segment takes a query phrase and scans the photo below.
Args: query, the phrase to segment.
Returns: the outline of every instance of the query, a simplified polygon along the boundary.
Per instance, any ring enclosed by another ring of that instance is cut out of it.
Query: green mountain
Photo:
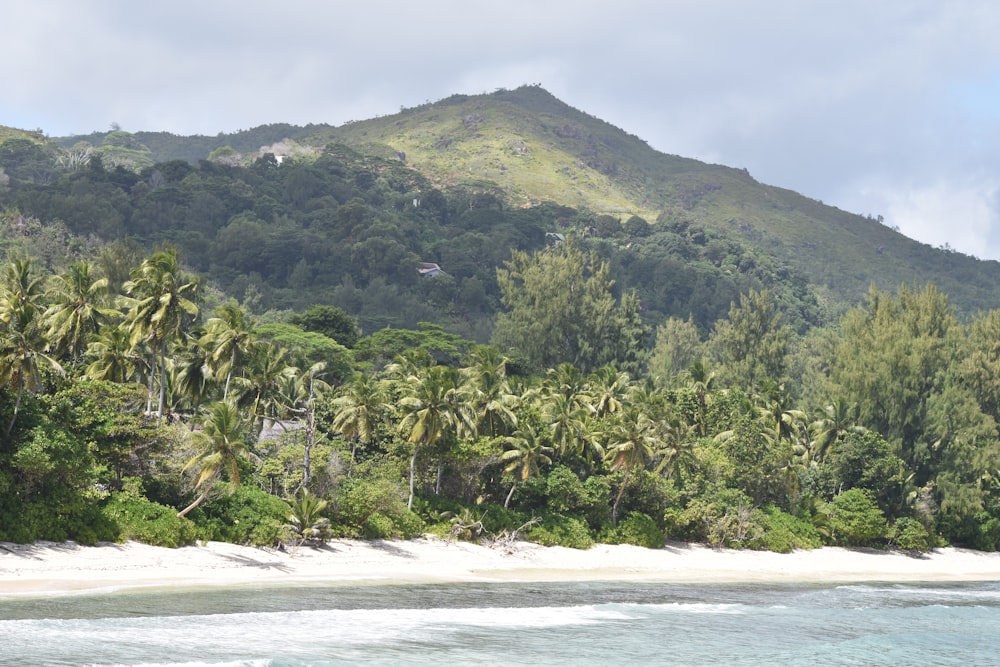
[[[513,205],[527,205],[546,200],[625,218],[634,214],[652,221],[688,221],[744,241],[804,274],[812,284],[839,301],[856,302],[872,284],[892,290],[903,283],[921,285],[932,280],[965,311],[996,307],[1000,293],[1000,264],[934,248],[908,238],[871,218],[849,213],[782,188],[757,182],[747,171],[656,152],[641,139],[567,105],[537,86],[477,96],[456,96],[390,116],[318,131],[301,139],[317,145],[333,140],[383,157],[404,156],[407,164],[443,185],[475,180],[497,182]]]
[[[527,207],[548,201],[624,220],[635,215],[651,222],[697,226],[750,247],[805,276],[819,296],[833,303],[856,303],[872,283],[884,289],[935,282],[964,313],[994,307],[1000,300],[1000,264],[918,243],[869,217],[849,213],[782,188],[757,182],[747,171],[657,152],[639,138],[563,103],[538,86],[527,86],[483,95],[458,95],[386,116],[335,127],[274,125],[213,137],[179,137],[163,133],[135,133],[134,140],[148,148],[151,161],[204,159],[218,149],[230,149],[246,161],[257,157],[260,148],[309,151],[333,143],[344,144],[361,153],[404,163],[442,188],[473,187],[499,193],[508,207]],[[97,147],[106,142],[111,133],[58,139],[61,145],[70,146],[84,139]]]

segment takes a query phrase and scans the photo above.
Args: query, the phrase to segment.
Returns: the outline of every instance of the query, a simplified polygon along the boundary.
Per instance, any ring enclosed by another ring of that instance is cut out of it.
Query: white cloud
[[[568,103],[644,139],[661,151],[747,168],[757,178],[857,212],[898,216],[900,227],[926,242],[976,250],[977,239],[990,239],[995,183],[978,175],[1000,173],[1000,39],[1000,5],[990,0],[842,0],[838,2],[699,0],[575,0],[512,0],[503,4],[459,1],[334,3],[323,0],[175,0],[169,3],[57,0],[10,0],[4,7],[5,38],[0,44],[0,123],[61,135],[103,129],[114,120],[126,129],[211,134],[275,122],[336,124],[385,114],[458,93],[472,94],[537,82]],[[1000,244],[989,241],[980,255],[1000,257]],[[955,241],[941,235],[946,219]]]

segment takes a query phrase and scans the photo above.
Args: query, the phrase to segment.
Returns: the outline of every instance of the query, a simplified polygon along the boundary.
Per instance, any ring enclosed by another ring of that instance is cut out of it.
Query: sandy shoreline
[[[828,548],[784,554],[749,551],[717,550],[698,545],[672,544],[657,550],[621,545],[599,545],[585,551],[520,543],[509,553],[469,543],[422,539],[407,541],[332,541],[323,550],[304,547],[282,551],[211,542],[202,546],[168,549],[132,543],[84,547],[70,543],[0,544],[0,595],[53,594],[136,587],[270,585],[308,583],[419,583],[489,581],[658,581],[690,583],[916,582],[1000,581],[1000,554],[948,548],[919,557],[877,551]]]

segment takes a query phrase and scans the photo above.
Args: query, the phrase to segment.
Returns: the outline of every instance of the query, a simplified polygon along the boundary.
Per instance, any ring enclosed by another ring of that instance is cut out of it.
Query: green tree
[[[540,474],[540,466],[551,464],[552,448],[546,444],[546,437],[537,426],[528,421],[521,422],[512,435],[504,437],[504,444],[509,448],[501,456],[501,460],[506,463],[504,473],[514,474],[515,479],[504,501],[504,508],[508,507],[518,483],[525,483],[531,476]]]
[[[612,508],[612,522],[617,523],[618,507],[627,487],[630,475],[636,470],[644,468],[653,455],[658,442],[656,424],[636,406],[630,406],[614,417],[607,434],[606,457],[612,471],[623,471],[623,477]]]
[[[166,352],[169,341],[179,334],[186,322],[185,316],[193,319],[198,313],[197,305],[189,297],[194,296],[198,283],[186,279],[181,273],[178,264],[176,250],[170,249],[157,252],[142,262],[134,274],[132,280],[125,283],[124,289],[129,298],[125,301],[129,309],[126,318],[133,346],[142,342],[148,345],[152,359],[159,359],[160,382],[157,414],[163,417],[166,395]],[[154,360],[150,365],[151,371],[149,406],[151,412],[153,379],[157,366]]]
[[[207,407],[201,418],[201,429],[192,433],[191,438],[195,453],[185,466],[185,470],[195,468],[194,489],[204,489],[190,505],[178,512],[177,517],[183,517],[200,504],[207,498],[214,483],[224,470],[227,474],[230,482],[235,486],[240,486],[239,462],[247,451],[246,433],[247,425],[236,405],[228,401],[220,401]]]
[[[750,290],[747,294],[741,295],[739,305],[732,303],[728,319],[719,321],[708,342],[718,361],[722,379],[729,385],[751,390],[764,380],[779,382],[784,378],[790,334],[790,330],[781,324],[781,319],[767,291]]]
[[[223,400],[228,400],[231,380],[234,374],[239,372],[246,361],[255,342],[255,337],[252,331],[252,324],[248,319],[245,311],[234,300],[217,307],[214,316],[206,322],[205,332],[199,343],[209,351],[208,361],[215,374],[217,382],[224,380]]]
[[[888,525],[884,515],[875,502],[869,490],[856,488],[845,491],[833,499],[828,508],[831,531],[837,542],[849,546],[873,546],[882,541],[887,535]]]
[[[86,349],[90,338],[104,326],[118,318],[121,313],[112,307],[107,279],[96,277],[92,263],[79,261],[71,264],[66,272],[54,277],[48,293],[49,306],[44,316],[48,326],[47,336],[58,355],[68,356],[73,366]]]
[[[302,314],[291,317],[288,322],[307,331],[316,332],[325,335],[347,348],[353,348],[360,336],[357,324],[343,309],[333,306],[317,304],[309,307]]]
[[[595,254],[585,252],[573,241],[530,254],[516,250],[504,269],[497,269],[497,277],[506,311],[497,316],[493,342],[501,351],[525,358],[534,367],[543,369],[567,362],[589,371],[607,364],[616,364],[624,370],[637,371],[641,362],[647,331],[639,316],[639,304],[634,294],[627,294],[617,302],[612,293],[613,282],[607,264],[598,260]]]
[[[416,459],[422,448],[434,446],[452,434],[459,436],[473,433],[475,429],[473,418],[468,406],[460,396],[460,384],[457,370],[442,366],[433,366],[415,375],[409,375],[402,387],[403,395],[397,404],[403,415],[399,425],[399,431],[413,447],[409,467],[409,494],[407,508],[412,509],[414,493]]]
[[[692,318],[685,320],[669,318],[657,328],[654,347],[649,360],[648,369],[649,375],[655,378],[662,384],[668,384],[703,356],[703,348],[697,327]]]

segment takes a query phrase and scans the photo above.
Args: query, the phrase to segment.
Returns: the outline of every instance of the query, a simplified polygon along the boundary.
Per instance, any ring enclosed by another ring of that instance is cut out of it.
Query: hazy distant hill
[[[827,294],[834,301],[856,302],[872,283],[891,290],[902,283],[918,285],[933,280],[963,312],[992,308],[1000,304],[1000,264],[921,244],[868,217],[849,213],[782,188],[759,183],[747,171],[657,152],[639,138],[563,103],[541,88],[528,86],[477,96],[458,95],[388,116],[348,123],[340,127],[272,125],[214,137],[179,137],[163,133],[137,133],[131,136],[147,148],[153,161],[206,159],[213,150],[228,146],[245,159],[252,159],[260,148],[287,139],[300,145],[321,147],[333,142],[345,144],[360,152],[403,162],[443,187],[462,185],[492,186],[503,192],[508,206],[528,206],[546,201],[613,215],[624,221],[635,214],[653,223],[693,223],[749,244],[806,275],[820,295]],[[98,146],[104,134],[57,139],[65,147],[83,139]]]

